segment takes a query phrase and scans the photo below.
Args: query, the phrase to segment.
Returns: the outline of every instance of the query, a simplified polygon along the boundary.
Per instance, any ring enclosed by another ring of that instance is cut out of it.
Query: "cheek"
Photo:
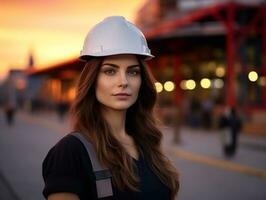
[[[136,84],[136,88],[138,92],[139,90],[142,82],[140,77]]]
[[[108,84],[108,81],[103,80],[100,78],[99,78],[96,83],[96,96],[99,101],[99,98],[103,96],[108,93],[109,90],[110,92],[110,84]]]
[[[137,96],[138,96],[139,91],[141,86],[141,79],[137,79],[139,80],[135,80],[132,84],[132,89]]]

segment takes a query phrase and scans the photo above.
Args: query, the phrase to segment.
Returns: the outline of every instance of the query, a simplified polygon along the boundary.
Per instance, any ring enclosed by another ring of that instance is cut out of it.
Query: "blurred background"
[[[48,1],[38,0],[1,0],[0,15],[0,153],[0,200],[18,200],[43,199],[42,195],[43,181],[41,175],[41,167],[42,161],[49,149],[71,129],[68,110],[75,96],[75,84],[84,64],[78,58],[86,34],[93,25],[110,15],[122,15],[142,29],[155,58],[147,63],[156,78],[155,86],[159,96],[155,112],[161,123],[161,129],[164,133],[163,146],[166,153],[173,160],[180,173],[181,186],[178,200],[234,199],[266,199],[266,20],[266,2],[262,0],[136,0],[79,0],[75,1],[61,0]]]

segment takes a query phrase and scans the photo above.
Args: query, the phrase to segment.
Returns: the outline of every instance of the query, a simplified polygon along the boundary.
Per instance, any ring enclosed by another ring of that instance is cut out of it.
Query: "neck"
[[[102,112],[103,116],[108,123],[111,128],[111,130],[114,135],[117,139],[123,139],[126,135],[125,125],[126,117],[126,110],[119,111],[119,110],[102,109]]]

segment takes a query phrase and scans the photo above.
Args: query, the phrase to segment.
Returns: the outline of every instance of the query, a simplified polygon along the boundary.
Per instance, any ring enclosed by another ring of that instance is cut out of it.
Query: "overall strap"
[[[78,132],[70,133],[77,138],[82,142],[86,149],[91,161],[93,170],[95,177],[97,193],[98,198],[108,197],[109,196],[113,196],[112,186],[111,182],[111,178],[112,176],[110,170],[100,164],[96,154],[95,150],[93,146],[82,134]]]

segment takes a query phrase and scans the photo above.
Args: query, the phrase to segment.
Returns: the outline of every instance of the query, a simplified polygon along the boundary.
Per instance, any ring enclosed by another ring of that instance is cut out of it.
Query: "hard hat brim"
[[[154,56],[150,54],[144,54],[128,53],[117,53],[113,54],[99,55],[82,55],[78,58],[82,61],[85,61],[86,62],[91,59],[95,58],[108,57],[106,56],[121,55],[126,54],[135,55],[140,57],[144,59],[142,60],[148,61],[146,60],[150,60],[155,57],[156,56]]]

